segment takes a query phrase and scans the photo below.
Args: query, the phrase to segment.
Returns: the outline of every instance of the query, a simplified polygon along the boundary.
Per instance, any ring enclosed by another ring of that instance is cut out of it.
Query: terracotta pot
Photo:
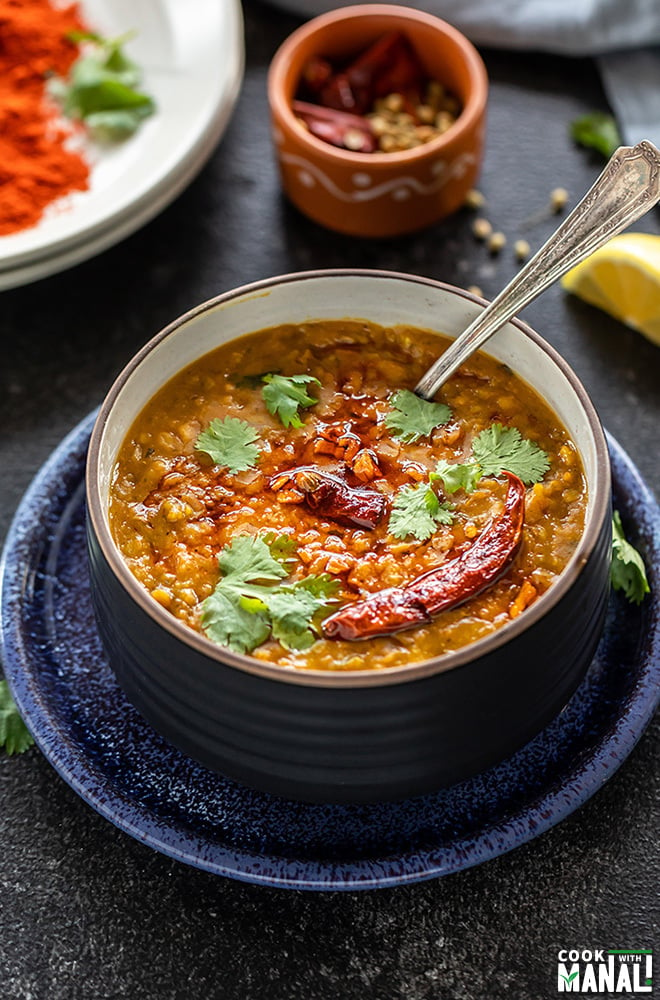
[[[439,18],[408,7],[378,4],[353,6],[330,12],[303,25],[284,42],[272,61],[267,82],[274,142],[284,190],[293,203],[306,215],[330,229],[357,236],[386,237],[422,229],[457,210],[476,181],[482,163],[488,83],[485,67],[475,48],[461,33]],[[444,134],[412,150],[389,153],[356,153],[333,146],[303,129],[290,108],[304,67],[312,55],[322,55],[332,60],[357,55],[387,31],[401,30],[412,44],[429,78],[440,80],[460,101],[462,110],[454,124]]]

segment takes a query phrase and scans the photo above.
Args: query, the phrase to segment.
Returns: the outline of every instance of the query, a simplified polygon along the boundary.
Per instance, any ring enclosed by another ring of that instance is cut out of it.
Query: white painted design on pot
[[[435,161],[430,168],[435,178],[432,183],[426,185],[413,176],[402,176],[372,187],[365,184],[367,177],[371,185],[371,179],[365,174],[353,175],[352,180],[354,184],[359,175],[360,188],[346,191],[337,186],[334,181],[314,164],[306,159],[295,154],[282,152],[281,156],[282,162],[299,169],[297,173],[298,180],[307,187],[312,187],[315,180],[337,199],[346,202],[361,202],[374,200],[388,195],[394,200],[404,200],[415,194],[419,196],[428,196],[438,191],[452,179],[463,177],[468,167],[477,162],[473,153],[464,153],[449,163],[442,160]]]
[[[353,174],[351,179],[355,187],[360,188],[365,188],[370,186],[372,182],[371,176],[363,172],[358,172]]]

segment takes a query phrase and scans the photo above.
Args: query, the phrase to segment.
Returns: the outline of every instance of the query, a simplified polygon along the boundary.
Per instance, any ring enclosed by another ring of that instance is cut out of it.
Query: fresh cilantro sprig
[[[429,473],[428,481],[405,487],[394,497],[388,528],[397,539],[412,536],[421,541],[428,539],[435,531],[438,524],[451,524],[453,519],[451,504],[441,502],[431,486],[440,480],[445,493],[452,494],[462,489],[467,493],[473,492],[482,477],[499,475],[503,471],[509,471],[528,484],[539,481],[549,467],[548,455],[534,443],[523,438],[517,428],[506,428],[499,424],[492,424],[473,439],[472,460],[462,463],[451,463],[442,459],[437,462],[435,470]]]
[[[523,439],[518,429],[514,427],[506,427],[499,423],[495,423],[478,434],[472,445],[473,460],[481,467],[481,476],[498,476],[505,470],[515,475],[528,485],[540,481],[551,465],[548,456],[538,445],[527,439]]]
[[[394,393],[390,400],[392,411],[385,417],[385,424],[394,436],[405,443],[414,443],[422,437],[428,436],[437,427],[446,424],[451,418],[452,414],[450,408],[446,404],[430,402],[421,398],[411,391],[403,389]]]
[[[606,158],[610,157],[618,147],[622,145],[622,141],[617,124],[613,116],[604,112],[594,112],[578,118],[571,122],[570,133],[573,140],[582,146],[595,149]]]
[[[612,548],[611,577],[612,585],[615,590],[621,590],[630,602],[639,604],[650,590],[643,559],[639,552],[628,542],[625,536],[619,512],[614,510],[612,520]]]
[[[422,482],[412,486],[405,486],[398,492],[393,501],[388,526],[389,532],[395,537],[401,539],[411,536],[422,542],[435,533],[438,524],[451,524],[453,519],[453,506],[446,502],[441,502],[428,482]]]
[[[314,624],[320,612],[329,606],[339,584],[326,574],[311,576],[292,583],[284,583],[290,572],[284,564],[290,557],[291,549],[289,536],[238,536],[220,553],[218,561],[222,575],[213,593],[203,601],[201,623],[210,640],[242,653],[249,653],[271,637],[290,650],[305,650],[315,641]]]
[[[482,475],[482,468],[477,462],[459,463],[451,463],[441,459],[437,463],[435,471],[430,473],[430,482],[441,481],[445,492],[451,494],[461,489],[468,493],[473,491]]]
[[[18,711],[17,707],[10,693],[8,683],[4,680],[0,680],[0,746],[10,755],[23,753],[33,745],[34,741]]]
[[[69,37],[76,43],[86,43],[86,50],[74,64],[67,79],[53,78],[50,82],[51,95],[60,102],[65,115],[83,121],[94,139],[104,142],[121,141],[135,133],[143,119],[154,113],[155,103],[152,97],[138,90],[141,80],[141,71],[137,64],[124,53],[123,46],[130,36],[126,35],[115,39],[106,39],[96,33],[74,32]]]
[[[550,464],[547,454],[535,443],[522,437],[518,429],[495,423],[475,437],[472,447],[472,459],[464,463],[452,463],[439,459],[435,471],[430,474],[430,482],[441,480],[446,493],[455,493],[459,488],[471,493],[483,476],[498,476],[505,470],[515,475],[528,485],[538,482],[542,479]]]
[[[285,427],[302,427],[303,423],[298,412],[300,407],[307,408],[317,403],[318,399],[309,395],[304,387],[309,384],[321,385],[320,381],[313,376],[302,374],[288,376],[272,373],[263,376],[264,386],[262,390],[262,394],[266,407],[271,415],[278,416]]]
[[[216,464],[226,466],[231,475],[255,466],[259,458],[258,435],[256,431],[250,424],[235,417],[228,416],[222,419],[214,418],[207,429],[200,433],[195,443],[195,449],[209,455]]]

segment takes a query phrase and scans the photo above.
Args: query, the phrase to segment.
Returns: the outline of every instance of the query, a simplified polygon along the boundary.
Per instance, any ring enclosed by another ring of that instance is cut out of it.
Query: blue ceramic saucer
[[[256,792],[200,767],[160,738],[128,703],[116,683],[101,646],[90,605],[84,525],[84,467],[93,414],[64,440],[37,476],[18,509],[6,543],[2,571],[2,635],[5,672],[18,706],[45,757],[85,801],[125,832],[165,854],[207,871],[252,883],[302,890],[353,890],[395,886],[437,877],[481,863],[511,850],[560,822],[599,789],[631,752],[658,704],[660,685],[660,510],[625,452],[609,438],[613,469],[614,500],[630,538],[641,550],[649,567],[652,592],[639,609],[613,594],[605,634],[583,684],[560,715],[537,738],[504,763],[472,779],[435,794],[395,803],[352,806],[293,802]]]

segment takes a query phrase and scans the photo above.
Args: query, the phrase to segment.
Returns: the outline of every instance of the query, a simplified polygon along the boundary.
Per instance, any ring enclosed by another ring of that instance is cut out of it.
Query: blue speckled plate
[[[585,802],[615,771],[631,751],[657,706],[660,687],[660,510],[625,453],[610,439],[615,501],[632,541],[641,549],[650,568],[652,595],[637,609],[615,595],[611,601],[605,635],[584,682],[563,712],[542,734],[506,762],[477,777],[436,794],[396,803],[362,806],[312,805],[284,800],[253,791],[202,768],[170,746],[145,723],[120,692],[100,644],[90,603],[84,531],[84,463],[93,414],[69,435],[39,473],[20,505],[6,543],[2,576],[2,633],[6,675],[17,703],[44,755],[81,797],[122,830],[163,853],[207,871],[258,884],[307,890],[352,890],[400,885],[444,875],[488,860],[526,842],[557,823]]]

